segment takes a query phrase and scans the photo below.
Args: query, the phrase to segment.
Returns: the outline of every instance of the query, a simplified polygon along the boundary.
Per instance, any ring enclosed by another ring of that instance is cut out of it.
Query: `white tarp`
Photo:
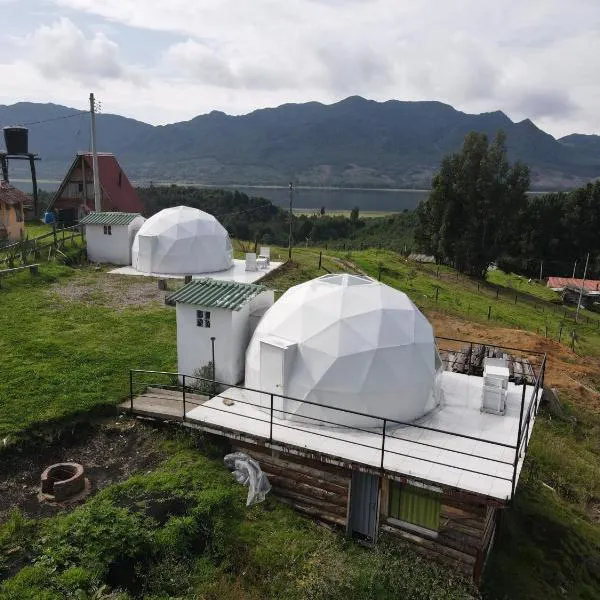
[[[136,235],[132,249],[132,266],[139,271],[146,273],[169,274],[200,274],[228,270],[233,264],[233,253],[231,243],[227,232],[214,216],[194,208],[182,206],[178,206],[163,210],[146,220]]]
[[[228,454],[224,457],[224,462],[227,467],[232,470],[232,475],[237,482],[243,485],[247,485],[249,488],[247,499],[247,507],[264,501],[267,494],[272,488],[265,473],[263,473],[258,463],[253,459],[244,453],[238,452],[234,453]]]
[[[272,392],[313,403],[317,405],[276,398],[274,402],[275,417],[289,419],[311,417],[339,424],[380,427],[382,421],[323,408],[327,405],[370,415],[411,422],[423,416],[439,403],[439,390],[436,381],[441,371],[441,361],[436,365],[437,351],[432,327],[424,316],[405,294],[370,278],[346,274],[324,276],[291,288],[267,312],[254,333],[246,355],[246,387]],[[277,346],[270,343],[274,339],[280,340],[281,356],[276,356]],[[263,405],[270,404],[270,395],[264,394]],[[288,411],[293,414],[281,414],[279,410]]]

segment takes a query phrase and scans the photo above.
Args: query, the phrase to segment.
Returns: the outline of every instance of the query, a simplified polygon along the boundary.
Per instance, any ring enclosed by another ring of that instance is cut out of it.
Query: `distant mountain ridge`
[[[600,136],[573,134],[557,140],[537,127],[529,118],[515,124],[501,111],[478,114],[463,113],[446,104],[434,101],[408,102],[394,100],[378,102],[354,96],[330,105],[312,102],[260,109],[245,115],[233,116],[216,111],[170,125],[156,126],[116,115],[98,115],[98,150],[115,152],[131,179],[139,181],[193,182],[211,184],[284,185],[291,180],[301,185],[327,186],[428,188],[443,155],[458,149],[468,131],[480,131],[492,136],[501,128],[506,132],[510,158],[524,160],[532,169],[534,187],[550,189],[574,187],[600,175]],[[40,178],[61,179],[75,152],[89,149],[89,120],[86,115],[64,105],[23,103],[0,105],[0,126],[30,123],[30,149],[43,157],[38,169]]]

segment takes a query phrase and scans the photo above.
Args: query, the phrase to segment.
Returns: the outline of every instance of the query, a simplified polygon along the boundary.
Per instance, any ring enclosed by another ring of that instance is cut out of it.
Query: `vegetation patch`
[[[198,440],[179,436],[179,440],[167,442],[166,449],[172,456],[153,472],[133,476],[125,482],[107,487],[78,509],[41,521],[30,521],[15,512],[0,529],[0,540],[18,534],[28,539],[28,565],[3,583],[0,592],[9,600],[109,597],[109,593],[121,598],[284,598],[297,599],[354,598],[461,599],[467,597],[469,586],[444,569],[421,560],[410,551],[384,546],[374,551],[362,547],[293,513],[272,499],[249,510],[245,508],[246,490],[235,482],[219,458],[211,459],[197,452]]]

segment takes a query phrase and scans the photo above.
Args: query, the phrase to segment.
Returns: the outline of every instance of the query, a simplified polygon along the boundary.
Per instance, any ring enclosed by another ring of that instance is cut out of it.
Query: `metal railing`
[[[137,385],[142,384],[147,387],[161,387],[181,391],[182,412],[181,419],[186,422],[186,393],[198,393],[199,387],[214,391],[207,396],[214,397],[219,387],[242,390],[258,395],[259,403],[242,399],[236,395],[235,404],[252,406],[261,410],[259,415],[242,414],[244,419],[264,423],[268,433],[261,437],[270,444],[281,440],[273,440],[273,426],[376,451],[380,455],[376,465],[365,462],[366,466],[385,470],[386,457],[397,456],[505,481],[511,483],[511,499],[515,492],[520,458],[527,452],[531,424],[539,408],[546,362],[546,355],[532,351],[526,351],[529,355],[541,355],[541,361],[535,364],[537,370],[531,395],[525,412],[527,389],[531,387],[523,380],[517,438],[515,445],[451,431],[414,422],[407,422],[296,398],[238,385],[230,385],[211,379],[171,372],[134,369],[130,370],[130,410],[134,413],[134,401]],[[453,456],[466,456],[510,467],[511,477],[478,470],[400,451],[390,447],[391,440],[407,442],[415,446],[443,450]],[[501,459],[447,447],[444,443],[431,443],[425,440],[402,437],[403,428],[432,432],[442,435],[446,442],[452,439],[463,439],[514,451],[513,460]],[[335,419],[324,419],[305,414],[299,415],[276,404],[288,401],[316,407],[328,414],[341,414],[360,418],[373,426],[350,425]],[[138,381],[135,375],[167,376],[171,381],[170,385],[162,386],[154,382]],[[203,404],[203,408],[231,415],[232,409]],[[341,434],[350,432],[356,433],[360,436],[351,439]],[[364,434],[374,436],[374,443],[366,443],[372,440]],[[318,429],[324,425],[329,429]],[[295,419],[285,419],[295,415]],[[264,405],[262,399],[268,400]],[[202,421],[194,417],[194,421]],[[463,340],[448,340],[459,342]]]

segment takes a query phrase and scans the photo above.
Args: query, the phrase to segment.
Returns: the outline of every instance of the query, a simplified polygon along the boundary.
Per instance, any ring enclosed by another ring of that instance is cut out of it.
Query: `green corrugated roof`
[[[91,212],[82,219],[80,220],[80,224],[87,225],[128,225],[137,217],[141,215],[138,213],[116,212]]]
[[[167,299],[169,303],[177,302],[206,307],[222,308],[232,310],[240,310],[245,303],[267,289],[265,286],[204,278],[189,283],[179,290],[170,295]]]

